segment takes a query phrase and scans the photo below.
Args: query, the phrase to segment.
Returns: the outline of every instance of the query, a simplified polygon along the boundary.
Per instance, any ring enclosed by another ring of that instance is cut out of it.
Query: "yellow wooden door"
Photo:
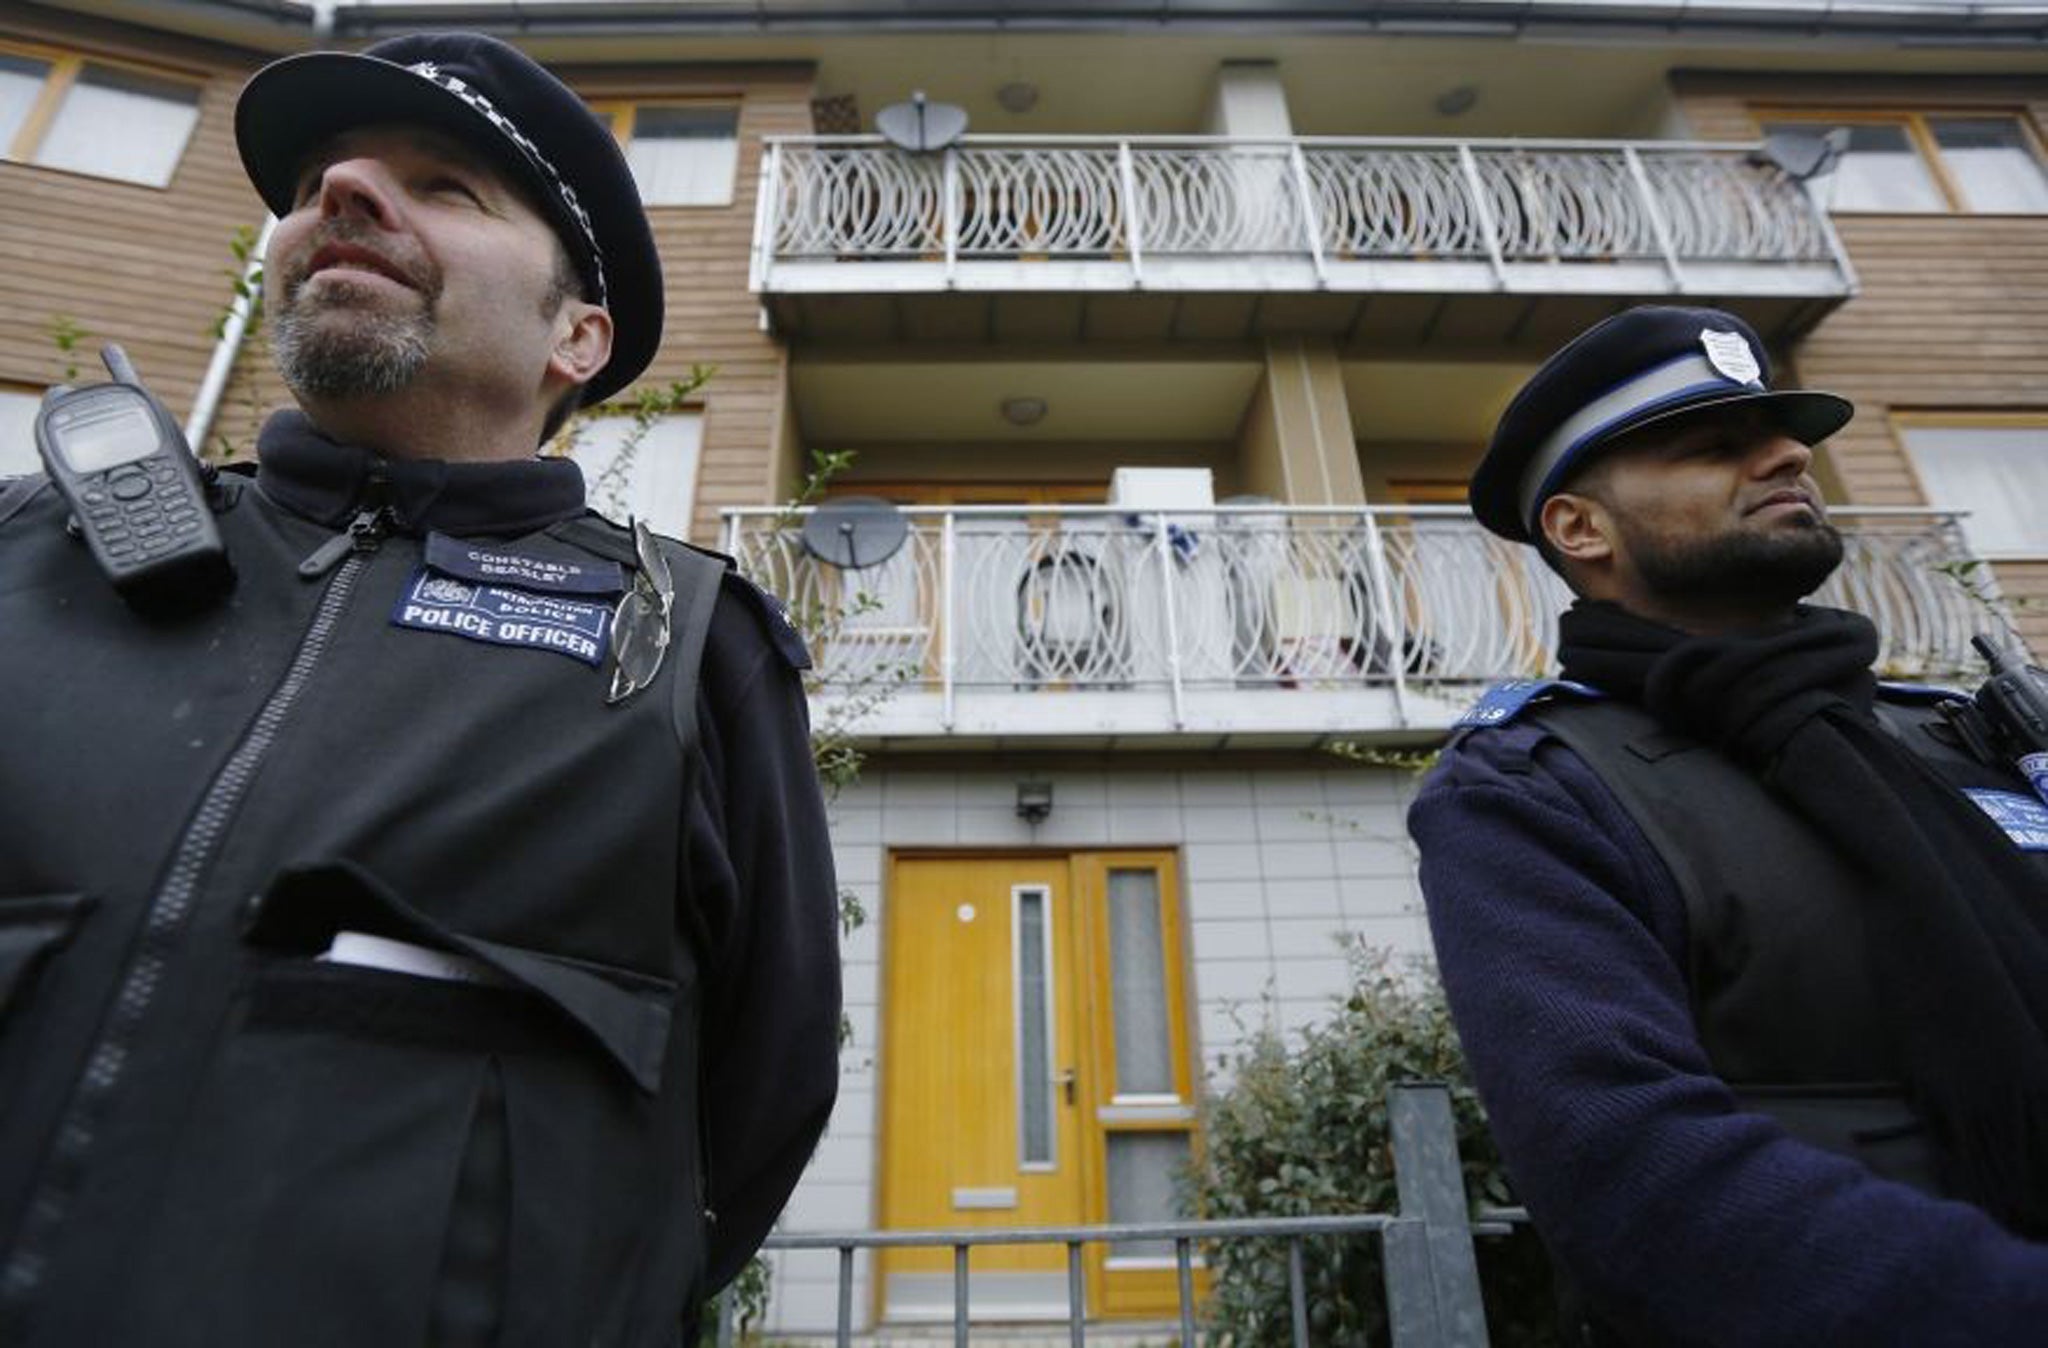
[[[1066,857],[992,859],[896,858],[885,920],[884,1155],[882,1226],[895,1229],[975,1228],[1076,1224],[1086,1219],[1085,1169],[1076,1079],[1079,1019],[1074,1002],[1077,929]],[[970,1312],[977,1319],[1022,1320],[1064,1317],[1067,1298],[1064,1248],[1055,1246],[976,1248],[971,1259]],[[943,1250],[887,1250],[881,1259],[883,1314],[896,1321],[952,1319],[952,1252]]]
[[[1166,1222],[1184,1216],[1178,1201],[1178,1176],[1197,1143],[1194,1057],[1187,1017],[1186,957],[1174,855],[1167,852],[1120,851],[1077,854],[1072,861],[1080,922],[1082,999],[1087,1008],[1081,1096],[1085,1110],[1082,1132],[1089,1151],[1091,1220],[1125,1224]],[[1178,1307],[1178,1268],[1173,1241],[1157,1240],[1090,1247],[1087,1300],[1092,1314],[1106,1318],[1166,1318]],[[1196,1297],[1207,1295],[1208,1273],[1196,1267]]]
[[[1195,1143],[1195,1098],[1178,885],[1171,852],[1093,852],[1067,856],[894,858],[887,900],[884,1003],[882,1227],[889,1229],[985,1228],[1167,1220],[1174,1216],[1174,1174]],[[976,1247],[970,1261],[970,1316],[984,1320],[1054,1319],[1067,1315],[1066,1248],[1055,1245]],[[1092,1316],[1162,1317],[1178,1304],[1172,1243],[1147,1242],[1086,1249],[1086,1311]],[[885,1250],[880,1263],[881,1314],[894,1321],[951,1319],[953,1283],[951,1251]]]

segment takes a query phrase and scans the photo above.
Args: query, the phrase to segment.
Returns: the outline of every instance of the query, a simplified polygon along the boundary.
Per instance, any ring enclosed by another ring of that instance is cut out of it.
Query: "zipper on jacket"
[[[349,545],[337,550],[331,540],[299,566],[302,575],[318,575],[306,567],[332,551],[320,571],[336,569],[285,673],[218,774],[211,780],[172,854],[172,860],[145,914],[136,950],[121,977],[118,992],[74,1086],[44,1161],[15,1245],[0,1276],[0,1310],[11,1323],[43,1284],[50,1258],[86,1174],[88,1162],[135,1045],[224,836],[258,770],[328,648],[358,580],[396,517],[380,502],[360,512],[339,539]],[[381,482],[373,476],[372,491],[381,496]]]
[[[347,555],[373,552],[397,522],[395,513],[386,501],[388,480],[382,460],[372,459],[362,507],[341,533],[323,544],[299,563],[298,574],[305,579],[317,579],[329,572]]]

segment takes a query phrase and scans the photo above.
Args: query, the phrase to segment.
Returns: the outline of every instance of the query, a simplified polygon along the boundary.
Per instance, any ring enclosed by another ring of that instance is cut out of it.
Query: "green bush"
[[[1211,1093],[1206,1109],[1203,1150],[1185,1177],[1193,1211],[1215,1219],[1391,1212],[1398,1208],[1387,1107],[1389,1086],[1408,1079],[1449,1082],[1467,1193],[1476,1205],[1509,1205],[1514,1201],[1466,1070],[1442,992],[1431,970],[1397,964],[1388,954],[1354,941],[1347,944],[1353,988],[1326,1020],[1301,1033],[1293,1047],[1268,1028],[1225,1065],[1225,1086]],[[1248,1348],[1288,1344],[1291,1321],[1285,1241],[1221,1241],[1205,1252],[1215,1280],[1205,1315],[1216,1343]],[[1317,1346],[1387,1342],[1379,1241],[1375,1235],[1307,1239],[1303,1247],[1311,1342]],[[1533,1234],[1521,1226],[1511,1238],[1480,1238],[1477,1247],[1491,1340],[1497,1346],[1558,1344],[1547,1262]]]
[[[759,1327],[765,1318],[771,1289],[771,1269],[766,1259],[757,1253],[725,1289],[723,1295],[733,1302],[734,1343],[744,1345],[759,1344]],[[714,1295],[701,1308],[698,1341],[702,1348],[713,1348],[718,1342],[718,1322],[721,1298]]]

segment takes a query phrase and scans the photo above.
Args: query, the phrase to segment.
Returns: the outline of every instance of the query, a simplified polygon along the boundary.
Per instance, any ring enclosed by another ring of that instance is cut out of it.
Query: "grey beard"
[[[1672,544],[1646,536],[1627,539],[1642,581],[1658,596],[1689,601],[1711,601],[1739,597],[1775,604],[1794,604],[1819,588],[1843,561],[1844,547],[1841,531],[1825,523],[1765,533],[1736,532],[1694,542]]]
[[[340,322],[322,322],[324,310],[300,303],[296,287],[285,298],[270,327],[271,348],[282,379],[298,398],[341,399],[392,394],[406,387],[425,365],[434,329],[431,307],[398,316],[374,312],[353,314]]]

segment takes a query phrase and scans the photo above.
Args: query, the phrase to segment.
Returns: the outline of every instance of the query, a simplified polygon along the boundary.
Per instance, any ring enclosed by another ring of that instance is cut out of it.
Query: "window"
[[[698,103],[594,104],[594,110],[610,119],[646,206],[723,206],[732,204],[738,156],[737,127],[739,110],[731,106]]]
[[[41,400],[41,391],[19,386],[0,386],[0,478],[18,476],[41,471],[41,461],[34,444],[33,425]]]
[[[198,119],[198,85],[126,66],[53,51],[0,49],[0,148],[13,160],[156,187],[168,186]]]
[[[657,418],[628,458],[621,460],[621,451],[636,425],[631,414],[587,417],[571,423],[573,442],[566,451],[583,469],[590,506],[615,521],[624,522],[628,516],[645,521],[656,531],[680,539],[688,537],[694,509],[694,491],[702,437],[702,414],[695,411]]]
[[[1939,508],[1968,511],[1961,525],[1973,552],[1981,556],[2048,556],[2048,522],[2039,505],[2048,499],[2048,418],[1961,418],[1945,423],[1930,416],[1901,421],[1897,428],[1931,504]]]
[[[1833,212],[2048,214],[2048,170],[2030,129],[2017,116],[1919,113],[1830,115],[1800,113],[1797,120],[1765,121],[1765,134],[1818,135],[1840,124],[1850,135],[1846,150],[1834,173],[1815,182],[1818,199]]]

